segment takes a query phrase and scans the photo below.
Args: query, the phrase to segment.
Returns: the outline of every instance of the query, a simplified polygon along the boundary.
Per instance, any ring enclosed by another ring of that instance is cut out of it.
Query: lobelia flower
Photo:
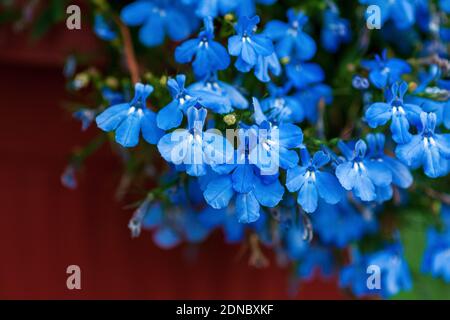
[[[197,77],[202,78],[218,70],[224,70],[229,66],[230,58],[225,48],[219,43],[213,40],[214,38],[214,29],[212,17],[206,17],[204,20],[204,30],[200,33],[196,39],[191,39],[186,41],[176,48],[175,53],[175,60],[180,63],[190,63],[195,55],[193,65],[194,72]]]
[[[408,85],[404,82],[399,83],[401,84],[396,83],[388,90],[386,92],[386,99],[387,103],[380,102],[374,103],[369,106],[365,114],[365,119],[371,128],[375,128],[386,123],[391,120],[390,128],[392,133],[393,140],[397,143],[403,144],[409,142],[412,136],[410,132],[409,133],[410,122],[417,122],[421,111],[421,108],[417,105],[404,103],[403,98],[408,89]]]
[[[276,43],[275,48],[276,52],[280,58],[280,59],[289,61],[293,59],[308,60],[314,56],[317,50],[315,42],[310,36],[303,31],[303,28],[308,21],[308,17],[302,12],[295,12],[292,8],[287,11],[288,23],[277,20],[270,21],[266,26],[264,33],[266,35]]]
[[[87,130],[93,121],[95,117],[96,113],[93,109],[82,108],[73,113],[73,117],[81,121],[82,126],[81,130],[83,131]]]
[[[250,163],[256,165],[261,171],[262,175],[270,175],[278,173],[280,167],[283,169],[293,168],[297,164],[299,160],[297,152],[291,149],[298,148],[302,145],[303,137],[303,133],[300,128],[290,123],[282,123],[275,125],[268,121],[266,116],[265,116],[257,99],[253,97],[254,115],[255,121],[258,127],[255,131],[255,127],[248,129],[253,133],[256,138],[255,144],[249,149],[249,159]]]
[[[450,283],[450,229],[446,230],[442,233],[438,233],[435,229],[430,229],[427,233],[427,247],[426,247],[422,264],[422,272],[426,273],[430,273],[433,277],[438,278],[443,278],[445,282]]]
[[[196,15],[202,18],[209,17],[216,17],[220,15],[224,15],[231,12],[236,8],[237,4],[237,0],[212,0],[214,1],[208,0],[183,0],[184,3],[189,4],[196,4],[196,9],[195,11]]]
[[[229,98],[218,92],[214,92],[210,90],[201,90],[185,89],[185,83],[186,79],[185,75],[181,74],[175,77],[175,79],[171,78],[168,80],[167,85],[171,96],[173,100],[159,111],[156,118],[158,127],[164,130],[168,130],[177,127],[179,127],[183,119],[183,115],[191,106],[195,106],[199,101],[202,106],[217,112],[227,112],[231,107],[231,102]]]
[[[142,25],[139,31],[139,38],[142,44],[149,47],[157,46],[163,43],[166,34],[168,34],[169,38],[175,41],[179,41],[188,37],[191,32],[191,26],[187,14],[177,4],[172,1],[166,0],[141,0],[132,2],[124,7],[121,12],[121,19],[127,26],[135,26]]]
[[[446,13],[450,13],[450,1],[448,0],[439,0],[439,6],[443,12],[444,11]]]
[[[298,90],[305,89],[310,86],[316,84],[323,81],[325,77],[324,71],[318,64],[314,63],[303,62],[298,60],[294,60],[285,66],[287,77]]]
[[[327,164],[330,160],[329,156],[322,151],[316,152],[312,158],[306,148],[302,148],[300,153],[301,157],[302,165],[291,168],[287,170],[286,185],[287,189],[291,192],[298,192],[297,203],[308,213],[313,213],[317,208],[319,197],[327,203],[332,204],[336,204],[342,199],[344,192],[336,177],[331,173],[319,170],[319,169]]]
[[[393,58],[387,58],[387,50],[383,50],[382,55],[375,55],[375,60],[364,60],[360,63],[364,68],[369,70],[369,78],[372,83],[378,88],[383,88],[387,86],[387,85],[391,85],[400,80],[402,75],[411,72],[411,68],[409,64],[401,59]]]
[[[94,26],[93,28],[96,35],[101,39],[107,41],[111,41],[117,38],[117,34],[115,30],[112,28],[112,24],[106,20],[104,16],[99,14],[96,14],[94,20]]]
[[[286,85],[283,87],[277,87],[272,84],[268,84],[268,90],[271,95],[267,98],[261,101],[261,106],[262,110],[266,115],[268,120],[274,123],[282,123],[289,122],[296,123],[301,122],[304,118],[304,110],[298,98],[294,96],[288,96],[287,94],[290,89],[291,85]]]
[[[369,81],[365,78],[358,75],[355,75],[352,80],[352,85],[355,89],[359,90],[363,90],[368,89],[370,85]]]
[[[190,107],[187,111],[188,125],[188,129],[179,129],[162,137],[158,143],[158,149],[163,158],[168,162],[178,165],[184,164],[187,174],[193,176],[201,176],[207,174],[207,166],[228,163],[233,156],[233,147],[225,138],[214,130],[203,131],[203,127],[205,123],[207,114],[207,109],[201,107]]]
[[[313,279],[316,270],[320,271],[320,274],[325,277],[329,277],[333,274],[335,261],[334,259],[333,252],[328,248],[322,246],[310,244],[307,248],[305,252],[299,262],[297,269],[297,274],[301,279],[305,280],[309,280]]]
[[[377,199],[376,187],[386,187],[390,185],[392,181],[392,175],[390,170],[384,163],[369,159],[366,154],[367,146],[363,140],[359,140],[356,142],[353,152],[344,142],[339,141],[338,146],[346,159],[337,166],[335,173],[341,184],[346,190],[351,191],[355,194],[355,196],[363,201],[373,201]]]
[[[211,109],[212,107],[208,108],[215,112],[221,114],[229,113],[233,111],[233,108],[240,109],[246,109],[248,106],[248,102],[242,94],[232,85],[226,83],[222,81],[218,80],[216,74],[206,79],[192,84],[188,88],[189,91],[194,91],[200,98],[204,97],[203,92],[206,92],[208,96],[213,95],[218,95],[223,98],[225,102],[221,104],[217,104],[218,108]]]
[[[258,79],[263,82],[268,82],[271,80],[269,75],[269,71],[275,76],[279,76],[281,73],[281,66],[277,56],[275,52],[268,56],[264,56],[260,55],[257,58],[257,62],[255,66],[255,70],[254,73],[257,78]]]
[[[238,22],[234,28],[238,35],[231,36],[228,40],[228,50],[230,55],[239,57],[238,58],[235,65],[238,70],[242,72],[247,72],[258,63],[258,56],[268,57],[274,53],[273,45],[271,40],[265,36],[260,34],[255,34],[256,27],[260,20],[258,15],[251,18],[244,16],[239,18]]]
[[[333,98],[332,89],[327,85],[321,83],[317,83],[303,88],[298,91],[294,95],[298,100],[303,109],[306,119],[311,123],[315,124],[317,122],[319,113],[319,104],[321,99],[323,99],[325,104],[328,105],[332,104]]]
[[[235,211],[238,217],[238,221],[242,223],[250,223],[259,220],[261,206],[270,207],[275,207],[281,200],[285,190],[278,180],[278,175],[261,175],[258,167],[250,163],[249,158],[249,149],[251,146],[250,129],[244,129],[240,128],[238,132],[240,143],[235,154],[235,161],[231,164],[226,164],[217,166],[213,169],[220,174],[210,177],[203,194],[206,201],[213,209],[222,209],[228,207],[232,198],[236,195],[235,206]]]
[[[436,114],[422,112],[420,115],[421,125],[418,134],[414,135],[407,144],[399,145],[396,148],[395,152],[397,157],[413,169],[423,166],[425,174],[431,178],[435,178],[444,175],[448,172],[448,161],[450,158],[450,134],[441,134],[435,133],[436,121]]]
[[[149,85],[145,85],[139,82],[135,86],[135,94],[133,100],[127,103],[116,104],[109,107],[96,117],[96,122],[98,127],[106,132],[115,131],[115,141],[125,147],[133,147],[137,145],[139,141],[139,136],[141,131],[144,140],[151,144],[156,144],[163,133],[156,125],[156,114],[146,107],[146,100],[153,91],[153,87]]]
[[[274,3],[278,0],[236,0],[236,11],[239,16],[240,17],[245,16],[249,17],[254,15],[256,11],[256,4],[269,5],[275,4]]]
[[[329,9],[324,12],[324,17],[323,26],[321,32],[321,43],[324,49],[329,52],[334,53],[338,50],[342,43],[346,43],[350,42],[351,38],[351,33],[350,24],[348,20],[340,17],[337,9],[334,5],[333,8]]]
[[[364,236],[376,232],[378,229],[378,222],[376,218],[369,208],[366,208],[368,214],[362,214],[348,201],[346,197],[344,197],[335,205],[328,204],[321,200],[315,213],[312,217],[314,229],[323,244],[335,246],[339,248],[343,248],[354,241],[360,240]]]
[[[368,153],[368,157],[373,160],[385,164],[391,172],[392,176],[392,184],[400,188],[407,189],[413,184],[413,178],[408,168],[400,161],[395,158],[388,156],[384,153],[385,136],[380,133],[375,134],[369,134],[366,138],[368,145],[369,152]],[[377,199],[378,202],[386,201],[392,198],[393,192],[392,186],[389,186],[382,187],[376,187]]]
[[[61,184],[65,187],[72,190],[76,189],[78,184],[76,178],[76,168],[72,165],[68,165],[64,170],[60,178]]]
[[[393,22],[396,28],[401,30],[410,28],[414,25],[415,21],[415,11],[416,1],[404,0],[360,0],[359,3],[367,5],[375,5],[379,7],[381,14],[381,23],[382,25],[389,20]]]

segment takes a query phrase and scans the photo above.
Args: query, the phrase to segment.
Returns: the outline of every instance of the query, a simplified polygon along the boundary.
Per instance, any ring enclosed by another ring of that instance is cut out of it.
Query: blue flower
[[[245,16],[249,17],[254,15],[256,11],[256,3],[259,3],[265,5],[270,5],[274,4],[277,0],[237,0],[236,3],[237,3],[237,7],[236,9],[237,13],[240,17]]]
[[[207,174],[207,166],[228,163],[233,156],[233,149],[231,144],[223,136],[208,130],[203,132],[203,127],[206,120],[207,112],[205,108],[190,107],[187,111],[188,125],[188,129],[179,129],[162,137],[158,144],[158,149],[164,159],[168,162],[178,165],[184,164],[188,175],[195,176],[201,176]]]
[[[215,1],[207,0],[183,0],[187,3],[197,3],[196,13],[198,16],[203,18],[208,17],[216,17],[219,15],[224,15],[231,12],[236,8],[238,1],[236,0],[213,0]]]
[[[204,30],[200,32],[198,38],[192,39],[186,41],[176,48],[175,53],[175,58],[178,63],[189,63],[195,55],[193,65],[194,72],[197,77],[202,78],[218,70],[223,70],[227,68],[230,62],[229,56],[225,48],[219,43],[213,40],[214,38],[214,29],[212,17],[204,18]]]
[[[396,82],[400,80],[402,75],[411,72],[411,68],[409,64],[401,59],[391,58],[392,59],[387,58],[387,50],[383,50],[382,55],[376,55],[374,60],[364,60],[360,63],[363,67],[369,70],[369,78],[372,83],[378,88],[383,88]]]
[[[110,22],[106,20],[104,16],[99,14],[96,14],[94,20],[94,31],[97,36],[101,39],[107,41],[111,41],[117,38],[117,34],[115,30],[113,29],[111,24]]]
[[[320,201],[317,210],[313,216],[312,215],[314,229],[318,235],[322,243],[335,246],[339,248],[343,248],[352,242],[360,239],[367,234],[372,233],[378,230],[378,222],[374,214],[370,209],[365,207],[366,211],[362,213],[356,210],[354,206],[344,197],[340,202],[334,205],[328,204],[324,201]]]
[[[298,192],[297,202],[306,212],[311,213],[317,209],[319,198],[323,199],[327,203],[332,204],[336,204],[342,199],[344,192],[336,177],[331,173],[319,170],[319,169],[327,164],[331,159],[322,150],[315,153],[312,160],[306,148],[302,148],[301,151],[301,155],[302,165],[291,168],[287,170],[286,185],[287,189],[291,192]]]
[[[135,1],[125,6],[121,12],[121,19],[127,26],[134,26],[143,25],[139,31],[139,39],[145,46],[152,47],[163,44],[166,32],[171,40],[178,41],[183,40],[189,36],[191,32],[191,26],[187,14],[178,6],[171,1],[165,0],[144,0],[140,1]]]
[[[306,118],[309,122],[314,124],[317,122],[318,118],[319,103],[322,98],[327,106],[332,103],[333,99],[332,89],[327,85],[320,83],[307,86],[300,90],[294,95],[298,100],[303,109]]]
[[[376,5],[380,8],[381,16],[381,23],[383,24],[389,20],[393,22],[397,29],[407,29],[413,26],[415,22],[415,1],[405,0],[360,0],[360,4],[372,5]]]
[[[156,144],[163,133],[156,125],[156,114],[146,107],[146,101],[148,97],[153,91],[153,87],[149,85],[144,85],[138,82],[135,86],[135,95],[131,102],[127,103],[122,103],[111,106],[96,117],[97,126],[101,129],[107,132],[116,131],[115,140],[124,147],[133,147],[137,145],[139,141],[139,135],[141,131],[144,139],[151,144]]]
[[[292,168],[297,164],[299,159],[296,151],[292,150],[301,146],[303,139],[303,134],[301,128],[289,123],[282,123],[275,125],[269,122],[263,113],[260,105],[257,99],[253,97],[253,103],[255,111],[255,121],[258,126],[248,129],[255,138],[254,144],[249,151],[249,159],[250,163],[255,165],[260,169],[263,174],[269,175],[278,173],[280,167],[284,169]]]
[[[366,138],[369,150],[368,155],[369,158],[384,164],[391,171],[392,177],[392,184],[403,189],[409,188],[413,182],[413,178],[408,168],[401,162],[395,158],[385,155],[384,150],[385,139],[384,134],[378,133],[376,134],[369,134]],[[380,202],[386,201],[392,198],[393,192],[391,185],[383,187],[377,187],[377,201]]]
[[[304,118],[304,110],[298,98],[296,97],[288,96],[287,93],[291,86],[277,87],[273,84],[269,84],[268,88],[270,95],[269,97],[261,101],[261,106],[263,111],[266,115],[268,120],[274,123],[283,123],[288,122],[297,123],[301,122]]]
[[[177,127],[179,127],[183,119],[183,115],[189,107],[194,106],[199,102],[204,107],[219,113],[225,113],[230,111],[231,107],[231,100],[220,92],[211,90],[193,90],[197,88],[185,89],[185,83],[186,79],[185,75],[181,74],[175,77],[175,79],[171,78],[168,80],[167,84],[170,94],[173,99],[171,102],[160,110],[157,115],[157,123],[158,127],[164,130],[168,130]]]
[[[403,98],[408,89],[407,83],[403,82],[400,85],[396,83],[392,85],[391,89],[386,91],[386,97],[387,103],[378,102],[370,105],[365,114],[365,118],[369,125],[373,128],[386,124],[390,119],[391,121],[390,129],[392,133],[392,137],[395,142],[403,144],[409,142],[412,136],[410,132],[409,133],[410,122],[417,122],[421,111],[419,106],[412,104],[405,104]]]
[[[242,72],[247,72],[258,63],[258,56],[268,57],[274,52],[273,45],[270,39],[263,35],[255,34],[255,29],[260,20],[258,16],[250,18],[244,16],[239,18],[239,20],[235,27],[237,35],[231,36],[228,40],[228,48],[230,55],[239,57],[238,58],[235,65],[238,70]]]
[[[426,273],[430,273],[434,277],[439,277],[443,278],[445,282],[450,283],[450,229],[446,230],[442,233],[438,233],[435,229],[429,229],[427,235],[427,246],[425,250],[422,266],[422,272]]]
[[[232,108],[241,109],[246,109],[248,106],[248,102],[242,94],[232,85],[226,83],[222,81],[218,80],[216,75],[215,75],[204,80],[194,83],[188,87],[188,90],[194,92],[198,96],[204,99],[206,95],[207,101],[211,96],[218,96],[225,100],[223,103],[210,104],[209,110],[210,109],[217,113],[222,114],[228,113],[234,110]],[[204,91],[208,94],[203,94]],[[220,101],[219,97],[217,100]],[[217,106],[218,108],[214,108]]]
[[[310,36],[303,31],[303,28],[308,21],[308,17],[302,12],[295,12],[292,8],[287,11],[288,23],[277,20],[270,21],[266,26],[264,33],[265,34],[276,43],[275,48],[280,59],[289,61],[293,59],[308,60],[312,58],[315,54],[317,49],[315,42]]]
[[[337,9],[330,9],[325,11],[324,15],[324,19],[323,26],[321,32],[321,43],[324,49],[334,54],[339,48],[342,43],[348,43],[351,39],[351,33],[350,24],[348,20],[340,17]]]
[[[318,64],[314,63],[310,63],[304,62],[298,60],[294,60],[286,65],[286,74],[288,78],[297,89],[305,89],[310,86],[316,84],[323,81],[325,77],[324,71]]]
[[[343,142],[339,140],[339,147],[346,159],[336,167],[336,175],[340,183],[346,190],[353,191],[356,197],[357,197],[363,201],[373,201],[377,199],[376,187],[386,187],[390,185],[392,181],[392,175],[390,170],[384,163],[369,159],[366,154],[367,146],[363,140],[358,140],[353,151]]]
[[[257,58],[257,62],[255,66],[255,70],[254,73],[257,78],[258,79],[263,82],[268,82],[271,80],[269,75],[269,71],[275,76],[279,76],[282,70],[280,63],[277,56],[275,52],[268,56],[264,56],[260,55]]]
[[[450,158],[450,134],[441,134],[435,133],[436,119],[436,114],[422,112],[420,115],[421,124],[420,131],[412,137],[409,143],[400,145],[397,146],[395,152],[397,157],[413,169],[423,166],[425,174],[431,178],[435,178],[444,175],[448,172],[448,161]]]
[[[319,270],[324,277],[329,277],[333,274],[335,261],[333,253],[329,248],[323,247],[316,245],[309,245],[303,254],[299,262],[297,269],[297,275],[303,280],[308,280],[312,279],[315,274],[315,270]]]
[[[238,131],[240,144],[235,154],[235,159],[234,163],[215,167],[214,170],[221,174],[211,177],[203,193],[206,201],[210,206],[216,209],[221,209],[229,206],[231,200],[236,194],[235,209],[239,222],[244,223],[250,223],[259,219],[261,206],[270,207],[274,207],[281,201],[284,191],[283,187],[278,180],[278,175],[261,175],[260,170],[254,165],[250,163],[248,156],[250,144],[249,129],[241,129]]]
[[[448,0],[439,0],[439,5],[440,9],[446,13],[450,13],[450,1]]]
[[[73,113],[73,117],[81,121],[82,125],[82,131],[85,131],[90,126],[94,119],[96,114],[94,110],[85,108],[82,108]]]
[[[355,89],[362,90],[368,89],[370,85],[368,80],[365,78],[358,75],[355,75],[352,80],[352,85]]]
[[[61,182],[62,185],[67,188],[73,190],[77,188],[77,182],[75,172],[76,174],[76,168],[72,165],[68,165],[65,169],[60,178]]]

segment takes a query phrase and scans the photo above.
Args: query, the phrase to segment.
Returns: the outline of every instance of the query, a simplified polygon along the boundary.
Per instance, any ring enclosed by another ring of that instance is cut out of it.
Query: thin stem
[[[137,83],[140,79],[139,72],[139,68],[134,51],[133,45],[129,29],[120,19],[120,18],[114,15],[114,19],[118,26],[122,37],[124,48],[124,52],[126,61],[131,77],[133,83]]]

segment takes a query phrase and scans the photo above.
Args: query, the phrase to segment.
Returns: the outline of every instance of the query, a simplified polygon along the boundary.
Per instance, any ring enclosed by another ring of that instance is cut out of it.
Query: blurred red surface
[[[220,234],[213,235],[207,242],[196,247],[184,246],[168,251],[154,247],[149,232],[143,232],[139,238],[131,239],[127,224],[131,213],[114,200],[114,191],[119,179],[121,168],[106,147],[90,159],[80,176],[78,190],[70,191],[60,185],[60,175],[66,164],[67,157],[73,147],[87,141],[95,132],[94,128],[82,134],[79,126],[60,105],[66,98],[60,64],[62,54],[67,51],[66,43],[74,44],[69,36],[64,41],[48,39],[31,49],[20,38],[15,44],[3,38],[0,59],[0,90],[1,94],[0,117],[3,121],[0,127],[2,140],[0,164],[0,252],[2,262],[0,266],[0,298],[47,299],[77,298],[82,299],[104,298],[173,299],[181,298],[198,299],[249,299],[318,298],[339,299],[344,297],[337,287],[335,279],[325,280],[317,279],[301,285],[299,293],[293,296],[288,294],[289,269],[278,268],[272,258],[270,267],[261,270],[247,266],[247,258],[238,258],[239,246],[225,245]],[[66,288],[66,267],[73,264],[81,266],[82,290],[70,290]],[[47,57],[41,52],[49,52]]]

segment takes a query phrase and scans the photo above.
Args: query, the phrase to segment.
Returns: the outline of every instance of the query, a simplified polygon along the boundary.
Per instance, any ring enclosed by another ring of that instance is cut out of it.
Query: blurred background
[[[261,270],[248,266],[248,253],[243,253],[241,245],[224,245],[221,233],[214,233],[211,240],[197,246],[183,245],[174,250],[166,251],[156,247],[152,242],[150,233],[143,231],[139,238],[132,239],[127,225],[133,211],[124,207],[126,203],[116,201],[114,195],[120,176],[121,167],[106,145],[89,159],[80,174],[78,189],[71,191],[61,185],[60,178],[72,149],[90,140],[96,132],[94,127],[83,133],[79,129],[79,124],[62,108],[66,99],[65,81],[62,72],[65,57],[73,51],[95,52],[100,49],[88,28],[70,32],[62,25],[53,29],[38,41],[27,33],[17,32],[17,26],[0,26],[0,87],[1,97],[0,110],[2,142],[0,164],[1,197],[0,206],[0,250],[2,262],[0,266],[0,299],[132,298],[145,299],[260,299],[309,298],[338,299],[347,298],[337,287],[336,278],[323,279],[318,276],[302,283],[290,283],[290,269],[278,267],[269,250],[264,253],[270,258],[270,266]],[[81,267],[81,290],[67,290],[66,285],[66,267],[73,264]]]

